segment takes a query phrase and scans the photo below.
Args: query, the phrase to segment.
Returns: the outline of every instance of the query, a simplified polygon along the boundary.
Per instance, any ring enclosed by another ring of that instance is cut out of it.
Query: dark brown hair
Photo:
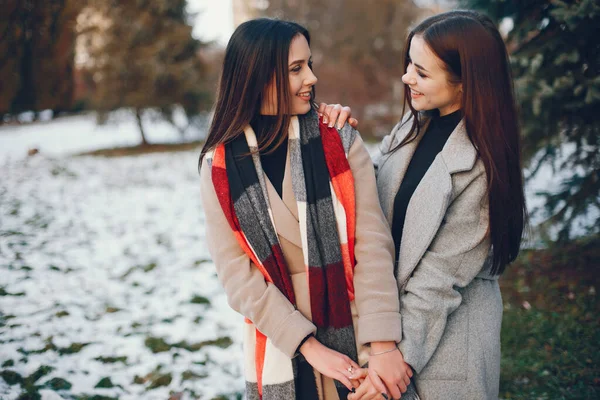
[[[267,96],[269,84],[273,82],[276,88],[277,120],[272,130],[259,141],[259,151],[267,147],[277,140],[276,147],[282,143],[286,138],[278,132],[287,132],[291,118],[290,110],[291,100],[289,90],[289,51],[291,43],[297,35],[303,35],[310,46],[310,36],[308,31],[298,23],[266,18],[259,18],[242,23],[234,32],[227,45],[214,110],[214,114],[206,142],[201,152],[199,163],[199,168],[206,153],[221,144],[230,142],[240,135],[255,115],[259,113],[263,100]],[[312,92],[312,100],[315,94],[313,85]]]
[[[514,92],[507,51],[501,36],[493,22],[486,15],[473,11],[453,11],[433,16],[423,21],[410,32],[406,42],[403,67],[408,68],[410,44],[415,35],[422,37],[427,45],[443,63],[450,83],[462,83],[461,110],[465,121],[467,133],[485,167],[488,189],[489,213],[489,233],[492,247],[491,274],[501,274],[507,265],[515,259],[518,254],[527,219],[520,157],[520,131],[514,97]],[[411,106],[409,85],[405,85],[403,115],[408,105],[412,115],[404,123],[412,122],[409,133],[399,145],[391,149],[392,152],[412,141],[420,134],[422,123],[416,110]]]

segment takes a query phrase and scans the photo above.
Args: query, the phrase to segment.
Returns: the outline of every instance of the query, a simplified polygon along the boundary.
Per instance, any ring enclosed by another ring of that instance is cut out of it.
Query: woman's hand
[[[356,119],[351,117],[351,108],[347,106],[343,106],[339,104],[332,104],[320,103],[318,113],[323,116],[323,123],[328,124],[329,127],[333,127],[335,123],[335,125],[338,129],[342,128],[345,122],[348,122],[353,128],[357,128],[358,122]]]
[[[371,355],[369,358],[369,376],[376,389],[381,393],[386,391],[395,399],[399,399],[402,393],[406,392],[412,376],[412,369],[404,360],[402,353],[396,347],[396,343],[392,342],[373,342],[371,345]]]
[[[353,375],[353,379],[357,379],[360,383],[360,385],[356,391],[348,396],[348,400],[383,400],[382,392],[379,391],[373,384],[368,374],[368,369],[364,368]]]
[[[354,387],[358,387],[359,382],[355,380],[353,385],[350,378],[353,372],[360,370],[360,366],[347,356],[329,348],[320,343],[316,338],[310,337],[299,349],[300,352],[311,366],[322,374],[328,377],[339,381],[343,384],[350,390]]]

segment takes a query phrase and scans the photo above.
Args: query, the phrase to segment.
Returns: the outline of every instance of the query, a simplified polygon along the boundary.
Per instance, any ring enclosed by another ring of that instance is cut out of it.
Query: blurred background
[[[523,133],[524,172],[531,226],[522,255],[500,279],[505,305],[501,391],[502,399],[597,399],[600,392],[600,329],[598,296],[600,245],[600,6],[596,0],[376,0],[369,2],[358,0],[0,0],[0,291],[0,399],[240,399],[243,387],[239,324],[242,318],[229,309],[204,243],[204,212],[200,206],[197,158],[208,127],[225,46],[235,27],[247,19],[264,16],[295,20],[310,29],[315,72],[319,79],[317,101],[350,105],[371,150],[400,118],[403,94],[401,56],[408,29],[429,15],[460,7],[484,11],[497,22],[509,50]]]

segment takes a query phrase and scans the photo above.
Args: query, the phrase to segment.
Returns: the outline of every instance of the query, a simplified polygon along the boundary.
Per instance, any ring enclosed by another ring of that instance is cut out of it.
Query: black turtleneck
[[[265,149],[259,153],[263,170],[276,190],[280,197],[282,197],[282,189],[288,146],[288,139],[286,134],[285,139],[283,143],[273,151],[277,143],[277,140]],[[250,123],[256,135],[258,143],[272,130],[277,120],[277,116],[267,115],[256,115]]]
[[[408,168],[396,195],[394,203],[392,227],[392,234],[395,245],[396,256],[398,256],[400,247],[407,208],[410,200],[418,185],[438,154],[444,146],[450,135],[462,118],[461,109],[442,117],[436,116],[432,118],[427,129],[422,138],[409,164]]]

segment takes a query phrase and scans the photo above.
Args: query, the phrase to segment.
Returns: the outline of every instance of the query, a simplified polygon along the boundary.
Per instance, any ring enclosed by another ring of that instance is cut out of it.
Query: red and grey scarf
[[[289,130],[289,151],[291,163],[293,191],[297,202],[304,260],[309,282],[310,302],[313,322],[317,327],[316,338],[323,344],[357,361],[357,353],[350,303],[354,298],[353,275],[354,266],[355,212],[354,179],[346,157],[357,132],[349,128],[340,132],[321,123],[316,113],[312,111],[307,114],[293,118]],[[275,228],[255,135],[251,129],[246,129],[243,136],[226,145],[221,145],[207,155],[214,186],[223,211],[241,247],[269,282],[273,283],[288,299],[292,304],[296,304],[292,283]],[[245,340],[246,366],[246,395],[248,399],[316,399],[317,388],[312,369],[301,356],[290,360],[272,345],[272,343],[247,320]],[[345,399],[349,391],[341,384],[335,381],[340,398]]]

